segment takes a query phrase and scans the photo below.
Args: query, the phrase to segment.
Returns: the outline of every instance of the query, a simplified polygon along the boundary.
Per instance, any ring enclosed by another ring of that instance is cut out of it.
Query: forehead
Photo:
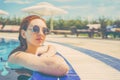
[[[43,20],[39,19],[35,19],[31,21],[29,25],[37,25],[41,27],[46,27],[46,24]]]

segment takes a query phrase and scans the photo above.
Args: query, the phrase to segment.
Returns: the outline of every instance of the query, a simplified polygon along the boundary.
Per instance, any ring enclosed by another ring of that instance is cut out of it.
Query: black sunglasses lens
[[[43,31],[43,32],[46,36],[49,32],[49,29],[48,28],[44,28]]]
[[[39,26],[35,25],[33,28],[33,32],[39,33],[40,31],[40,30]],[[47,28],[43,28],[43,32],[46,36],[49,32],[49,29]]]
[[[39,33],[40,31],[40,30],[39,26],[35,25],[33,28],[33,32],[35,32]]]

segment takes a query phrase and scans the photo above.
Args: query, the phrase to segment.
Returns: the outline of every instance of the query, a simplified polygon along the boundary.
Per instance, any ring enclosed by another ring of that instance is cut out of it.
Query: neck
[[[27,50],[26,48],[26,52],[33,54],[35,54],[38,47],[32,45],[28,45]]]

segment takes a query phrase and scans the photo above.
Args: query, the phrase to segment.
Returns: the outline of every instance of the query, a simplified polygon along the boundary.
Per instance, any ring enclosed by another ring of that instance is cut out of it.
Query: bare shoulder
[[[8,61],[8,62],[12,62],[18,59],[18,57],[21,57],[18,55],[25,55],[22,53],[26,53],[22,51],[18,51],[14,53],[9,56]]]
[[[37,56],[33,54],[30,54],[25,52],[19,51],[20,52],[16,52],[11,55],[8,60],[8,62],[13,63],[11,64],[16,64],[26,68],[34,70],[38,70],[40,68],[37,66],[41,66],[44,61],[44,59]]]

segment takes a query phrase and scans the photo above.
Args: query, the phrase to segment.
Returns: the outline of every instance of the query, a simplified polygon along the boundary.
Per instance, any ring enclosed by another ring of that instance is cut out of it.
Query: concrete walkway
[[[69,44],[83,48],[95,51],[100,52],[104,54],[106,54],[117,58],[120,59],[120,39],[118,40],[112,40],[98,39],[83,38],[76,38],[75,36],[71,36],[66,38],[62,35],[48,35],[46,40],[50,41],[59,42],[67,44]]]
[[[120,60],[120,40],[107,40],[93,39],[81,38],[77,38],[73,36],[67,38],[63,38],[65,37],[61,35],[58,36],[54,35],[48,35],[46,39],[48,41],[50,41],[45,43],[50,44],[55,45],[58,51],[59,52],[69,61],[79,76],[80,76],[81,80],[120,80],[120,71],[101,61],[95,58],[90,56],[79,50],[75,49],[70,46],[60,45],[62,44],[57,44],[57,42],[67,44],[81,48],[82,48],[94,51],[99,52],[103,54],[111,56],[119,60]],[[9,34],[9,35],[5,33],[0,33],[0,37],[10,37],[14,38],[18,36],[18,34]],[[120,64],[119,62],[118,64]]]

